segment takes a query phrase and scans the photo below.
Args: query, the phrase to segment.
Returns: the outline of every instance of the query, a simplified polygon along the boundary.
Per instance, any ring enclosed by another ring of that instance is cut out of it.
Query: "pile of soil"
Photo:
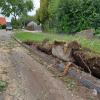
[[[60,41],[53,41],[55,42],[51,44],[48,40],[45,40],[41,43],[37,44],[37,49],[47,54],[52,55],[57,58],[65,62],[71,62],[77,65],[82,69],[80,70],[85,70],[83,71],[87,72],[100,79],[100,55],[93,52],[87,48],[83,48],[77,41],[73,41],[68,43]],[[28,45],[32,45],[32,42],[23,42],[26,43]]]
[[[78,88],[79,89],[78,91],[79,95],[81,93],[83,97],[83,94],[87,94],[85,95],[89,96],[90,98],[91,94],[91,90],[94,90],[95,89],[99,95],[100,93],[100,80],[92,76],[91,77],[89,73],[90,73],[87,69],[87,71],[81,66],[77,66],[75,60],[73,61],[75,62],[70,62],[64,61],[60,59],[57,56],[56,58],[52,55],[54,54],[49,55],[45,52],[40,50],[41,49],[37,49],[39,45],[43,45],[45,43],[38,43],[32,42],[34,43],[30,46],[24,44],[24,48],[25,47],[30,50],[30,51],[34,53],[34,55],[38,56],[39,58],[39,62],[44,65],[46,65],[47,69],[51,71],[53,74],[56,73],[58,77],[66,77],[66,78],[70,77],[78,82],[77,87],[76,85],[75,94]],[[57,41],[52,44],[52,49],[53,47],[62,46],[63,49],[61,49],[65,51],[63,52],[66,53],[66,49],[67,51],[69,47],[70,49],[70,46],[74,49],[72,51],[84,50],[82,51],[87,52],[94,54],[95,57],[96,56],[98,56],[98,54],[95,54],[93,52],[92,53],[90,49],[81,47],[81,46],[77,41],[73,41],[68,43],[64,42],[64,43],[61,41]],[[90,95],[90,97],[89,95],[86,91],[87,91],[87,87],[89,89]],[[85,93],[82,91],[81,92],[81,88],[83,90],[84,87],[85,91]],[[73,47],[72,42],[74,42],[74,46]],[[75,59],[73,56],[73,55],[72,53],[72,57]],[[69,43],[70,45],[68,45]],[[76,47],[75,45],[76,43]],[[77,45],[78,43],[78,47]],[[85,72],[89,72],[87,73]],[[61,42],[63,43],[60,43]],[[36,59],[37,61],[37,58]],[[61,73],[58,73],[59,72]]]

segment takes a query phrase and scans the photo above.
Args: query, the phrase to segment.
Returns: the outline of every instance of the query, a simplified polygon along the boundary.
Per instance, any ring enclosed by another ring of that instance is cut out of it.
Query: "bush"
[[[2,26],[0,24],[0,29],[2,29]]]
[[[0,25],[0,29],[6,29],[6,25]]]
[[[1,25],[2,29],[6,29],[6,25],[2,25],[2,27]]]

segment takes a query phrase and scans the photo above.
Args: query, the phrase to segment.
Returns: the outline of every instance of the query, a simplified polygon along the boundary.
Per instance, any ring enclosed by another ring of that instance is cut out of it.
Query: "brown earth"
[[[61,80],[63,80],[69,90],[71,90],[72,93],[79,96],[79,95],[83,98],[85,99],[83,100],[93,99],[91,100],[95,100],[99,97],[94,96],[92,93],[93,92],[97,93],[96,92],[95,90],[90,90],[81,85],[81,84],[71,77],[67,76],[63,77],[62,76],[63,73],[60,73],[58,70],[58,69],[63,72],[62,66],[63,67],[64,67],[63,63],[61,64],[60,65],[61,61],[59,63],[59,59],[56,58],[52,56],[45,53],[44,52],[44,50],[37,49],[37,43],[36,43],[32,45],[31,44],[32,49],[30,49],[30,47],[25,46],[27,45],[23,45],[27,48],[29,48],[30,51],[33,51],[31,52],[35,55],[34,56],[36,55],[36,57],[33,58],[36,59],[40,63],[46,66],[47,69],[51,71],[54,75],[56,77],[60,77]],[[91,77],[90,80],[91,78],[95,81],[94,79],[96,78]],[[85,72],[83,76],[86,76]],[[59,64],[59,69],[58,67]],[[43,52],[41,52],[42,50]],[[57,66],[56,65],[57,62]],[[57,67],[57,69],[55,68]],[[78,69],[77,71],[79,71]],[[81,91],[82,90],[84,91]]]
[[[0,100],[99,100],[97,97],[92,94],[92,92],[87,92],[88,90],[80,85],[78,89],[77,87],[77,91],[71,92],[66,86],[59,78],[57,78],[55,74],[53,74],[47,70],[45,66],[39,63],[39,60],[35,60],[40,58],[39,57],[33,54],[32,56],[27,50],[23,48],[10,37],[10,32],[2,31],[0,31],[0,66],[1,64],[3,69],[4,67],[7,72],[7,74],[1,75],[6,77],[2,80],[4,80],[8,81],[8,87],[6,91],[2,94],[0,96]],[[73,83],[73,79],[69,78],[65,79],[65,81],[67,81],[71,84],[75,84]],[[80,93],[79,95],[79,92],[76,96],[75,92],[76,92],[79,91]],[[50,65],[48,65],[48,68],[50,68]],[[49,56],[45,56],[45,58],[47,57]],[[54,73],[56,72],[58,71],[54,71]],[[83,95],[85,96],[82,96]],[[86,96],[87,95],[89,96]]]
[[[66,62],[70,62],[74,63],[73,62],[77,65],[81,67],[81,70],[83,70],[98,78],[100,78],[100,54],[95,53],[87,48],[83,48],[77,41],[68,42],[70,43],[58,41],[54,41],[54,43],[50,44],[47,40],[44,44],[44,42],[39,44],[37,44],[37,49],[47,54],[52,55],[55,57],[56,57],[61,60]],[[26,44],[28,45],[28,41]],[[32,46],[32,41],[31,44]]]

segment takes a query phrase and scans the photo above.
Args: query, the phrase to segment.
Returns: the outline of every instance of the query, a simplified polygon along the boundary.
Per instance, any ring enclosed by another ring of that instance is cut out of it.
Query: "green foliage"
[[[46,31],[53,30],[57,32],[64,33],[75,33],[75,32],[90,28],[92,28],[92,27],[96,29],[97,28],[100,26],[100,0],[41,0],[41,4],[40,8],[37,12],[36,17],[37,21],[42,24],[44,30]]]
[[[25,24],[27,13],[33,9],[33,1],[31,0],[0,0],[0,4],[1,12],[2,14],[8,17],[11,15],[13,16],[12,20],[11,21],[14,28],[21,28],[23,26],[23,22]]]
[[[96,35],[100,36],[100,27],[97,29],[96,30],[95,35]]]
[[[45,19],[48,19],[48,10],[47,12],[48,8],[48,0],[42,0],[40,1],[41,3],[40,7],[41,5],[40,13],[39,11],[40,15],[40,22],[43,23],[45,22]]]
[[[2,29],[2,26],[0,24],[0,29]]]
[[[40,0],[40,8],[37,12],[37,13],[35,17],[37,21],[38,25],[39,24],[41,23],[42,25],[42,27],[45,31],[46,29],[45,25],[46,26],[49,26],[45,24],[48,23],[48,17],[49,19],[48,10],[49,0]]]
[[[11,20],[12,25],[14,29],[18,29],[22,27],[22,25],[19,19],[16,19],[16,21],[13,17]]]
[[[68,32],[76,32],[81,30],[86,29],[91,27],[91,23],[90,19],[91,21],[93,17],[94,6],[93,8],[91,0],[82,0],[84,1],[80,0],[62,0],[62,4],[60,4],[60,8],[61,8],[59,12],[62,12],[58,14],[60,15],[58,15],[60,21],[59,25],[60,24],[59,28],[62,27],[62,28],[61,32],[62,31],[66,32],[68,29]]]
[[[6,25],[0,25],[0,29],[6,29]]]
[[[34,17],[37,23],[40,24],[41,23],[40,18],[40,9],[36,11],[36,15]]]
[[[33,8],[33,2],[30,0],[0,0],[0,3],[2,3],[2,5],[0,5],[1,10],[2,14],[8,17],[11,15],[13,16],[16,21],[16,18],[20,16],[20,15],[24,15],[28,13],[27,12],[32,10]]]
[[[7,82],[0,80],[0,92],[3,92],[7,86]]]
[[[6,29],[6,25],[2,25],[2,29]]]
[[[21,16],[17,19],[15,20],[13,17],[11,21],[12,22],[13,28],[18,29],[19,28],[26,27],[27,23],[29,23],[31,21],[35,21],[35,18],[33,16],[23,15]]]

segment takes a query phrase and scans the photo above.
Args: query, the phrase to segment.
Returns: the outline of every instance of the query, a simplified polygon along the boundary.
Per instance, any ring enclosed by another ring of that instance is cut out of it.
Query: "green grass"
[[[76,40],[81,43],[83,47],[85,47],[89,48],[95,52],[96,52],[100,53],[100,40],[98,39],[96,39],[90,40],[83,37],[77,36],[68,35],[62,34],[63,35],[59,34],[54,34],[46,33],[48,34],[44,33],[35,33],[25,32],[19,31],[21,32],[16,32],[15,35],[15,37],[22,41],[29,41],[27,40],[32,41],[40,42],[43,41],[45,39],[49,39],[51,42],[55,40],[59,40],[60,42],[60,40],[65,41],[71,41]]]
[[[0,92],[6,91],[5,90],[7,86],[7,82],[0,80]]]

